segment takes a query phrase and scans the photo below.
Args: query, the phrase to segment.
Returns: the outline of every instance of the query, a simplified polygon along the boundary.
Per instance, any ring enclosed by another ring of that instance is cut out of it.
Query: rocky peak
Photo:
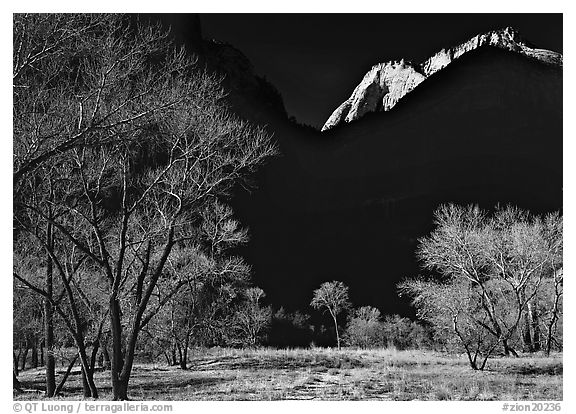
[[[351,96],[336,109],[323,126],[322,131],[329,129],[343,122],[350,122],[358,119],[369,112],[388,111],[394,107],[398,101],[414,89],[428,77],[438,72],[463,55],[473,50],[487,46],[499,48],[520,54],[547,64],[562,66],[562,55],[552,51],[530,47],[523,41],[517,31],[510,27],[477,35],[455,47],[441,50],[420,64],[413,64],[404,60],[381,63],[373,66],[354,90]]]

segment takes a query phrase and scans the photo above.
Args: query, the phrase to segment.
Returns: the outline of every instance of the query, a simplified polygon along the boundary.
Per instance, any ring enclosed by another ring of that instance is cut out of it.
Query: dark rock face
[[[415,275],[420,271],[414,255],[417,239],[432,230],[432,213],[440,203],[478,203],[485,208],[492,208],[497,203],[511,203],[538,213],[562,209],[562,67],[509,49],[489,46],[470,50],[438,71],[440,57],[428,65],[426,80],[396,103],[392,111],[382,112],[383,105],[363,112],[361,121],[343,124],[323,132],[301,127],[288,120],[281,99],[273,86],[255,75],[248,60],[231,46],[202,39],[199,55],[214,70],[226,73],[225,86],[229,90],[232,109],[250,120],[266,125],[278,143],[283,155],[270,161],[255,177],[256,189],[250,193],[239,190],[231,201],[239,219],[250,229],[251,241],[241,253],[253,267],[255,283],[266,291],[268,300],[275,305],[308,311],[313,289],[326,280],[339,279],[350,286],[351,299],[355,305],[375,305],[385,313],[410,313],[410,306],[398,298],[395,285],[401,278]],[[391,70],[403,73],[412,73],[408,62],[397,62]],[[385,93],[384,87],[366,90],[366,96]],[[417,74],[405,77],[416,80]]]
[[[228,93],[227,102],[238,115],[259,124],[267,124],[272,119],[281,119],[285,120],[287,116],[281,96],[274,86],[257,74],[248,58],[239,50],[228,44],[212,39],[205,39],[202,34],[200,16],[195,14],[152,14],[151,19],[160,22],[164,28],[169,29],[172,37],[177,45],[182,45],[197,58],[197,66],[210,72],[222,78],[222,83]]]
[[[223,76],[223,85],[229,92],[227,100],[237,114],[258,124],[267,124],[271,118],[287,119],[287,114],[281,96],[274,86],[263,78],[257,75],[251,63],[246,56],[229,44],[212,40],[203,42],[204,52],[200,57],[206,64],[208,68]]]
[[[187,48],[190,52],[202,53],[204,41],[202,34],[202,29],[200,16],[196,14],[177,14],[170,13],[166,14],[154,14],[149,16],[153,21],[157,21],[165,28],[170,31],[170,33],[174,40],[178,44],[185,44]]]
[[[562,71],[504,51],[491,48],[474,52],[429,79],[392,111],[368,114],[360,121],[315,135],[289,127],[274,129],[284,155],[266,166],[258,178],[259,189],[252,195],[239,195],[233,202],[243,222],[251,228],[252,240],[245,254],[254,267],[256,281],[266,292],[273,303],[306,308],[314,288],[324,280],[339,279],[350,285],[353,303],[378,306],[383,312],[409,311],[408,304],[398,302],[395,285],[401,278],[417,274],[420,270],[413,254],[418,240],[432,229],[432,213],[440,203],[477,203],[486,208],[493,208],[496,203],[511,203],[538,213],[562,208]]]

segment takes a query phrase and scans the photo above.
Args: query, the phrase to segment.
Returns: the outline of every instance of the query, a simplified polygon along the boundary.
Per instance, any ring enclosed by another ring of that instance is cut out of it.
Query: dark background
[[[320,128],[337,106],[349,97],[352,91],[372,65],[390,60],[403,58],[418,64],[442,48],[456,45],[479,33],[511,26],[537,47],[562,52],[562,14],[378,14],[201,14],[203,38],[224,41],[239,49],[249,58],[258,74],[265,77],[280,90],[288,113],[301,122]]]
[[[235,15],[161,15],[162,21],[172,27],[173,36],[200,57],[199,64],[223,75],[231,109],[255,123],[266,126],[282,154],[266,164],[254,178],[255,189],[250,192],[239,190],[229,201],[241,223],[249,228],[251,241],[239,252],[253,268],[253,282],[267,293],[266,303],[312,314],[314,319],[320,316],[308,306],[314,289],[327,280],[340,280],[349,286],[353,306],[374,305],[384,313],[415,316],[407,298],[399,298],[396,285],[402,278],[414,276],[422,271],[414,253],[419,239],[433,230],[433,212],[441,203],[476,204],[489,211],[499,204],[512,204],[539,214],[562,209],[562,67],[551,67],[515,53],[489,47],[468,53],[421,84],[391,111],[369,114],[361,119],[323,133],[318,130],[336,107],[348,98],[367,70],[376,63],[399,58],[420,62],[442,48],[455,46],[476,34],[509,26],[515,27],[530,45],[562,51],[562,15],[441,15],[433,14],[257,15],[239,14]],[[213,38],[230,44],[214,43]]]

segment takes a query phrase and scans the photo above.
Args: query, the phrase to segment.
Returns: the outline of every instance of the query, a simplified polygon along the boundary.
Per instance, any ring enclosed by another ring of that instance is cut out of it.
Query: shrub
[[[375,347],[381,345],[381,333],[382,329],[381,318],[381,312],[377,309],[369,306],[365,306],[355,310],[349,320],[348,326],[345,332],[344,337],[345,343],[349,345],[364,348]]]

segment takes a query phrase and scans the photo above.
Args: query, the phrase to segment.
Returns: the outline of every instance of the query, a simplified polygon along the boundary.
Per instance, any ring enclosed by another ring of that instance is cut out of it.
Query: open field
[[[519,358],[496,358],[489,360],[486,371],[471,371],[464,356],[454,357],[430,351],[363,350],[317,349],[279,350],[268,349],[248,350],[214,349],[191,352],[189,371],[160,364],[142,364],[135,366],[129,391],[130,398],[136,400],[275,400],[292,399],[345,400],[563,400],[562,381],[563,376],[562,353],[547,357],[524,356]],[[42,399],[43,369],[23,371],[18,378],[27,392],[13,395],[15,399]],[[80,374],[76,369],[68,380],[64,390],[64,399],[80,399],[82,394]],[[95,378],[103,400],[111,399],[109,372],[97,372]]]

